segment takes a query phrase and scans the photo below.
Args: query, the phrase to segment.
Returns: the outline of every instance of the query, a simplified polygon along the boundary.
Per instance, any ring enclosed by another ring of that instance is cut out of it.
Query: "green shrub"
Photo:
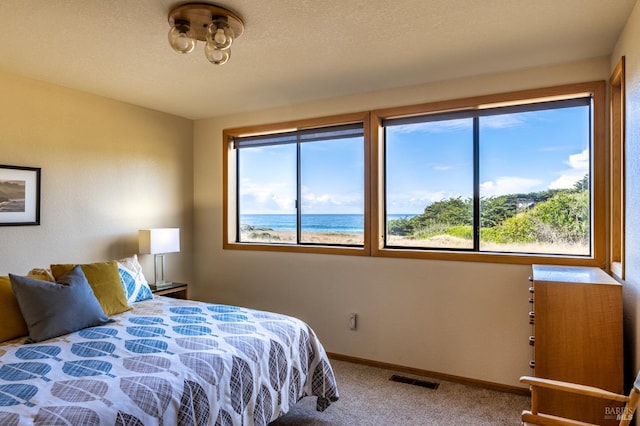
[[[260,240],[279,241],[280,239],[281,238],[277,235],[273,235],[268,232],[252,232],[249,234],[249,238],[252,239]]]
[[[387,227],[389,231],[387,231],[389,235],[404,236],[408,235],[413,233],[413,226],[410,221],[410,220],[404,217],[397,219],[388,221]]]
[[[587,191],[575,192],[569,192],[561,191],[546,201],[535,205],[532,209],[508,218],[499,225],[481,230],[481,240],[499,243],[530,243],[534,242],[555,243],[588,243],[589,217],[589,200]]]
[[[469,225],[459,225],[455,226],[452,226],[446,229],[445,233],[452,236],[466,239],[470,240],[473,239],[473,227]]]
[[[576,184],[575,188],[566,190],[552,190],[526,194],[512,194],[481,199],[481,229],[480,233],[482,241],[505,244],[520,243],[569,243],[588,244],[590,224],[589,211],[589,191],[583,189],[588,181],[588,174],[580,184]],[[388,234],[417,239],[425,239],[444,234],[466,239],[473,239],[473,230],[471,217],[472,205],[471,199],[462,199],[458,197],[433,203],[425,208],[424,213],[410,218],[405,217],[387,222]]]

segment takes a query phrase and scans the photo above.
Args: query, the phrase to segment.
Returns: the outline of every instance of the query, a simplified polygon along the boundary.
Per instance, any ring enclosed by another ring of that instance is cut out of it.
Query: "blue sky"
[[[571,187],[589,171],[589,110],[585,106],[562,109],[482,117],[480,130],[481,196],[487,197],[518,192],[522,193]],[[387,135],[387,211],[391,214],[413,214],[422,212],[429,203],[453,197],[470,197],[472,193],[472,129],[471,118],[391,127]],[[303,214],[340,213],[360,213],[364,212],[363,187],[364,154],[361,139],[302,143],[302,186]],[[245,214],[295,213],[296,192],[295,145],[244,149],[241,153],[241,212]]]
[[[301,144],[302,184],[303,214],[321,214],[325,213],[346,214],[364,213],[363,189],[364,185],[364,151],[362,138],[355,138],[322,142],[310,142]],[[284,145],[245,149],[240,152],[241,186],[241,214],[294,214],[296,195],[296,171],[295,167],[296,151],[295,145]]]

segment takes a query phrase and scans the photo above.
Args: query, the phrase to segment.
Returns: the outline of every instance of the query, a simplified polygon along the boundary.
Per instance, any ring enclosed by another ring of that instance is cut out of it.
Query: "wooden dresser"
[[[533,348],[533,360],[531,364],[534,376],[599,387],[617,393],[623,393],[623,339],[622,316],[622,286],[599,268],[537,265],[533,265],[530,290],[532,310],[529,314],[532,331],[530,342]],[[590,397],[567,396],[552,390],[540,391],[538,402],[539,412],[565,416],[597,424],[616,425],[614,403],[601,403]]]

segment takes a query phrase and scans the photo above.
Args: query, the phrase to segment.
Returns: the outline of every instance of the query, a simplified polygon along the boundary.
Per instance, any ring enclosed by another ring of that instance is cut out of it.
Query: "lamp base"
[[[164,254],[155,254],[154,259],[154,273],[156,282],[153,284],[156,289],[163,289],[171,286],[172,282],[165,280],[165,269]]]

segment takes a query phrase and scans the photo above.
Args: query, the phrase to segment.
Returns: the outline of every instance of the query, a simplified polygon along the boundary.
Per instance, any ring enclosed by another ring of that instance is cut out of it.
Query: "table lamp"
[[[156,228],[152,229],[147,229],[139,230],[139,254],[154,254],[154,266],[155,282],[154,286],[157,288],[168,287],[173,283],[165,280],[165,268],[164,255],[168,253],[180,252],[180,235],[179,228]]]

